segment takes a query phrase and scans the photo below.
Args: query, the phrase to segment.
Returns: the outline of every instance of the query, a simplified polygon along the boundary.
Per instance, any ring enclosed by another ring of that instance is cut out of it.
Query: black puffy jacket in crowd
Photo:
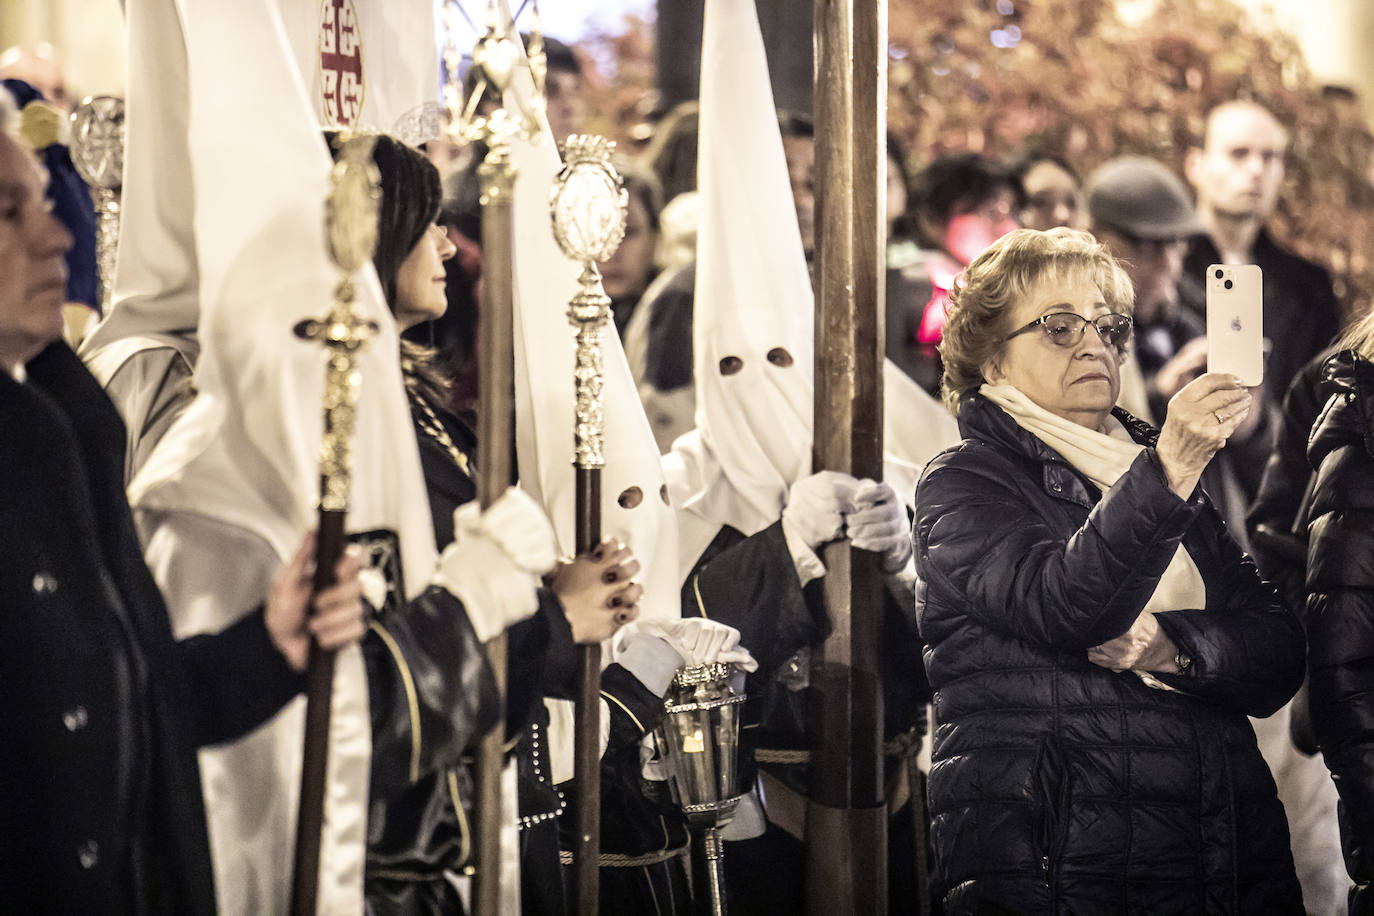
[[[1318,473],[1310,502],[1307,577],[1307,622],[1309,643],[1310,705],[1316,736],[1341,798],[1342,837],[1347,868],[1355,884],[1350,901],[1351,914],[1374,913],[1374,695],[1374,365],[1349,350],[1335,355],[1324,368],[1322,390],[1329,396],[1309,438],[1308,458]]]
[[[1246,715],[1268,716],[1290,699],[1302,679],[1304,640],[1299,622],[1260,578],[1204,495],[1181,501],[1170,489],[1152,448],[1147,448],[1106,495],[990,401],[973,393],[960,406],[961,445],[934,458],[918,487],[914,534],[920,578],[917,609],[929,679],[936,691],[934,751],[929,785],[932,837],[949,913],[1303,913],[1284,813]],[[1206,583],[1206,607],[1158,614],[1160,627],[1193,662],[1185,673],[1158,676],[1176,691],[1149,688],[1133,673],[1115,673],[1087,662],[1085,650],[1125,633],[1145,605],[1181,539]],[[1153,446],[1153,430],[1118,411],[1135,440]]]

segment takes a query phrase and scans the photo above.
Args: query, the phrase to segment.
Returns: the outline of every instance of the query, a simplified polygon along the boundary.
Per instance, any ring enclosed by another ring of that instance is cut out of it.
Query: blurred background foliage
[[[1047,150],[1063,156],[1084,175],[1111,156],[1132,153],[1158,157],[1181,175],[1187,149],[1201,141],[1205,115],[1215,105],[1233,98],[1251,98],[1272,111],[1291,131],[1287,178],[1273,226],[1277,236],[1299,252],[1331,268],[1339,297],[1351,314],[1363,314],[1374,296],[1374,142],[1360,102],[1347,91],[1327,89],[1312,77],[1295,40],[1270,24],[1246,13],[1229,0],[981,0],[959,4],[941,0],[893,0],[889,4],[889,127],[908,149],[914,168],[942,153],[969,149],[1006,161],[1027,150]],[[651,134],[655,107],[653,23],[633,16],[618,30],[594,35],[578,45],[590,65],[591,127],[635,149]]]

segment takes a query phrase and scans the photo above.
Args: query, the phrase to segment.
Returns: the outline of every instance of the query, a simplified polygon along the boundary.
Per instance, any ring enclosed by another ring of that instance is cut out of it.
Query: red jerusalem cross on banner
[[[356,126],[362,108],[365,88],[361,36],[352,0],[321,0],[319,44],[320,50],[320,83],[325,121],[329,124],[345,127]]]

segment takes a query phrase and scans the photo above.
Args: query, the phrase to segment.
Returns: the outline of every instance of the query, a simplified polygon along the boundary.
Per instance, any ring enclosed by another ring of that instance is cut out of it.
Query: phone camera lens
[[[1224,288],[1228,290],[1232,289],[1233,285],[1233,281],[1228,279],[1223,283]]]
[[[1216,279],[1222,279],[1224,272],[1221,268],[1216,270],[1214,275]]]

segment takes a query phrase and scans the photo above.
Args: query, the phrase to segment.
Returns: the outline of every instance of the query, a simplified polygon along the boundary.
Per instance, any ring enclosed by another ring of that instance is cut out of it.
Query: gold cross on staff
[[[326,233],[330,257],[342,272],[331,310],[324,319],[305,319],[292,329],[298,337],[323,343],[327,354],[324,406],[325,429],[321,447],[321,509],[336,511],[347,510],[350,475],[350,451],[360,379],[355,369],[358,353],[378,331],[377,323],[359,317],[353,310],[355,291],[352,275],[370,259],[375,248],[380,191],[380,175],[371,158],[376,136],[343,134],[338,141],[344,147],[330,174],[330,192],[326,202]]]

